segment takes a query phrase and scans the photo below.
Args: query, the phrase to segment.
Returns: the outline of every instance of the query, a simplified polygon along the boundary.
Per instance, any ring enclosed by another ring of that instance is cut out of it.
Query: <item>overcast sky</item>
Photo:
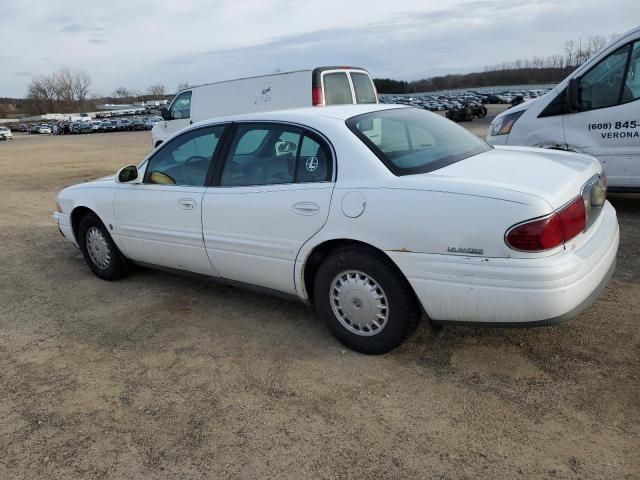
[[[143,91],[153,84],[162,83],[172,92],[180,82],[196,84],[232,78],[327,65],[343,64],[367,67],[374,76],[410,80],[448,73],[479,71],[486,65],[538,55],[562,53],[564,40],[598,34],[623,33],[640,23],[640,0],[496,0],[492,1],[368,0],[110,0],[106,1],[72,0],[3,1],[0,14],[0,96],[22,97],[32,76],[50,73],[61,67],[82,68],[92,76],[92,93],[107,95],[120,86]]]

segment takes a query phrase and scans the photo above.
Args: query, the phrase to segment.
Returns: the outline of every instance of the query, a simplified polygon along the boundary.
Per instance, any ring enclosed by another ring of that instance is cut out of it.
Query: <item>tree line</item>
[[[88,111],[95,111],[97,104],[112,103],[131,103],[152,100],[164,99],[172,96],[163,84],[157,84],[149,87],[145,93],[122,86],[117,88],[111,95],[90,95],[91,78],[85,70],[63,68],[49,75],[40,75],[32,78],[27,88],[27,102],[23,102],[26,113],[36,114],[49,113],[70,113]],[[178,86],[178,91],[189,86],[186,82]],[[2,113],[8,112],[8,107],[2,107]]]
[[[72,70],[68,68],[63,68],[50,75],[41,75],[33,78],[28,86],[28,98],[30,99],[32,109],[38,112],[54,112],[58,111],[63,112],[72,110],[78,107],[83,107],[86,101],[91,83],[91,78],[84,70]]]
[[[616,39],[618,35],[614,34],[608,39],[600,35],[587,37],[583,40],[567,40],[564,44],[564,53],[543,57],[539,56],[491,65],[484,66],[484,72],[477,72],[466,74],[454,74],[434,77],[407,82],[386,78],[373,80],[379,93],[412,93],[464,88],[511,85],[557,83],[563,79],[576,68],[605,47],[608,42]]]

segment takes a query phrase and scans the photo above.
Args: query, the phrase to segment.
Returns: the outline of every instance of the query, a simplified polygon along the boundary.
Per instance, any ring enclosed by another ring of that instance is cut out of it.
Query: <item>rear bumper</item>
[[[55,211],[52,215],[53,219],[62,235],[68,240],[78,247],[78,244],[76,240],[74,235],[73,230],[71,223],[70,215]]]
[[[594,302],[607,284],[614,270],[619,238],[617,218],[613,207],[607,202],[598,220],[585,234],[589,237],[575,250],[568,249],[549,257],[528,259],[516,258],[486,258],[394,252],[387,252],[403,272],[412,286],[427,314],[433,322],[445,324],[480,324],[488,326],[531,326],[555,324],[575,317]]]

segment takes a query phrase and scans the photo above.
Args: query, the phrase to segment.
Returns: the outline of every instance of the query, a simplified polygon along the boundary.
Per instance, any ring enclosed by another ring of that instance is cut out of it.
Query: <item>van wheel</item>
[[[362,248],[349,247],[338,250],[329,256],[318,269],[314,285],[314,297],[319,315],[324,319],[334,336],[342,343],[352,349],[365,354],[383,354],[395,348],[416,328],[420,318],[420,311],[415,298],[406,280],[389,259],[382,254]]]
[[[103,224],[97,216],[93,214],[86,214],[81,221],[78,230],[78,241],[84,258],[89,267],[95,275],[102,279],[110,281],[119,279],[126,275],[126,261],[109,234]]]

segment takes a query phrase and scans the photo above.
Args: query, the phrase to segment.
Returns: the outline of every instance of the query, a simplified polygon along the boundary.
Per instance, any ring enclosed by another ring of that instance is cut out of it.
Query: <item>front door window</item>
[[[154,184],[197,186],[204,186],[210,168],[213,155],[219,140],[224,130],[225,126],[216,126],[189,131],[175,138],[163,147],[149,160],[143,183]]]
[[[191,90],[180,94],[174,101],[171,106],[170,110],[170,114],[172,119],[186,119],[190,118],[190,107],[192,94]]]
[[[640,72],[640,41],[633,44],[628,44],[618,49],[603,59],[580,79],[579,88],[579,102],[582,110],[590,110],[618,105],[640,98],[640,82],[637,77]]]

